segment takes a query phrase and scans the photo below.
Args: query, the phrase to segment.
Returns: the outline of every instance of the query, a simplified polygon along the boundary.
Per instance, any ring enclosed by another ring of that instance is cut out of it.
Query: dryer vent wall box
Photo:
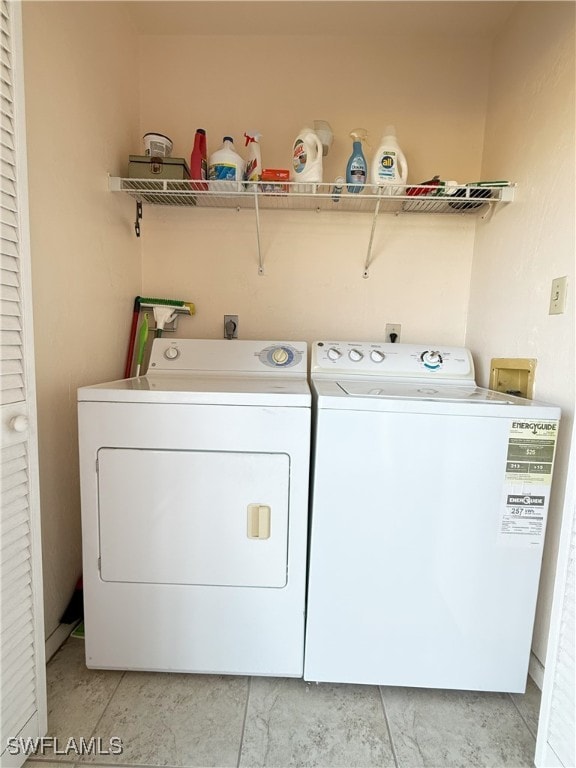
[[[84,388],[78,391],[87,666],[97,668],[289,676],[302,677],[303,669],[311,397],[306,378],[307,354],[306,343],[279,342],[168,340],[154,339],[148,375]]]
[[[312,345],[312,388],[316,412],[305,672],[305,680],[455,689],[523,692],[526,682],[560,409],[554,406],[476,387],[470,353],[466,349],[363,342],[320,342]]]

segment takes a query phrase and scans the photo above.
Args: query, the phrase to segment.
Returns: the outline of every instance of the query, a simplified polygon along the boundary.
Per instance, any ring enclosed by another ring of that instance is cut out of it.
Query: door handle
[[[12,418],[9,423],[10,429],[16,432],[21,433],[25,432],[28,428],[28,419],[26,415],[20,414]]]
[[[247,510],[247,537],[253,539],[266,539],[270,538],[270,524],[271,510],[270,506],[258,504],[249,504]]]

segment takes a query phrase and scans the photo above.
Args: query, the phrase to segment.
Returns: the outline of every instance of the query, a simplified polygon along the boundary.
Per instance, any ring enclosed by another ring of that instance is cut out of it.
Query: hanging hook
[[[142,202],[138,200],[136,202],[136,218],[134,226],[136,235],[139,238],[141,233],[140,222],[142,218]]]

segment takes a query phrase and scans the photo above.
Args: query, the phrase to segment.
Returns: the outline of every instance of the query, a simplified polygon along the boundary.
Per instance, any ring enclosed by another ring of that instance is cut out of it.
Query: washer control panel
[[[317,341],[312,346],[311,374],[347,375],[410,378],[426,378],[474,381],[474,367],[471,354],[468,349],[459,347],[445,347],[399,343],[340,341]]]
[[[148,372],[193,373],[238,373],[268,375],[282,374],[283,371],[305,376],[307,372],[307,342],[231,340],[173,339],[162,337],[153,341],[148,368]]]

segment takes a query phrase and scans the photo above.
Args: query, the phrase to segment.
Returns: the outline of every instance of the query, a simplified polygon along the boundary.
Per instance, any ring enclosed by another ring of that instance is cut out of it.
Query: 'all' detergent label
[[[396,179],[396,153],[392,151],[383,154],[378,169],[378,177],[383,180],[392,181]]]
[[[300,173],[304,171],[306,167],[307,161],[307,154],[306,147],[304,143],[300,138],[294,143],[293,154],[293,167],[296,174]]]

